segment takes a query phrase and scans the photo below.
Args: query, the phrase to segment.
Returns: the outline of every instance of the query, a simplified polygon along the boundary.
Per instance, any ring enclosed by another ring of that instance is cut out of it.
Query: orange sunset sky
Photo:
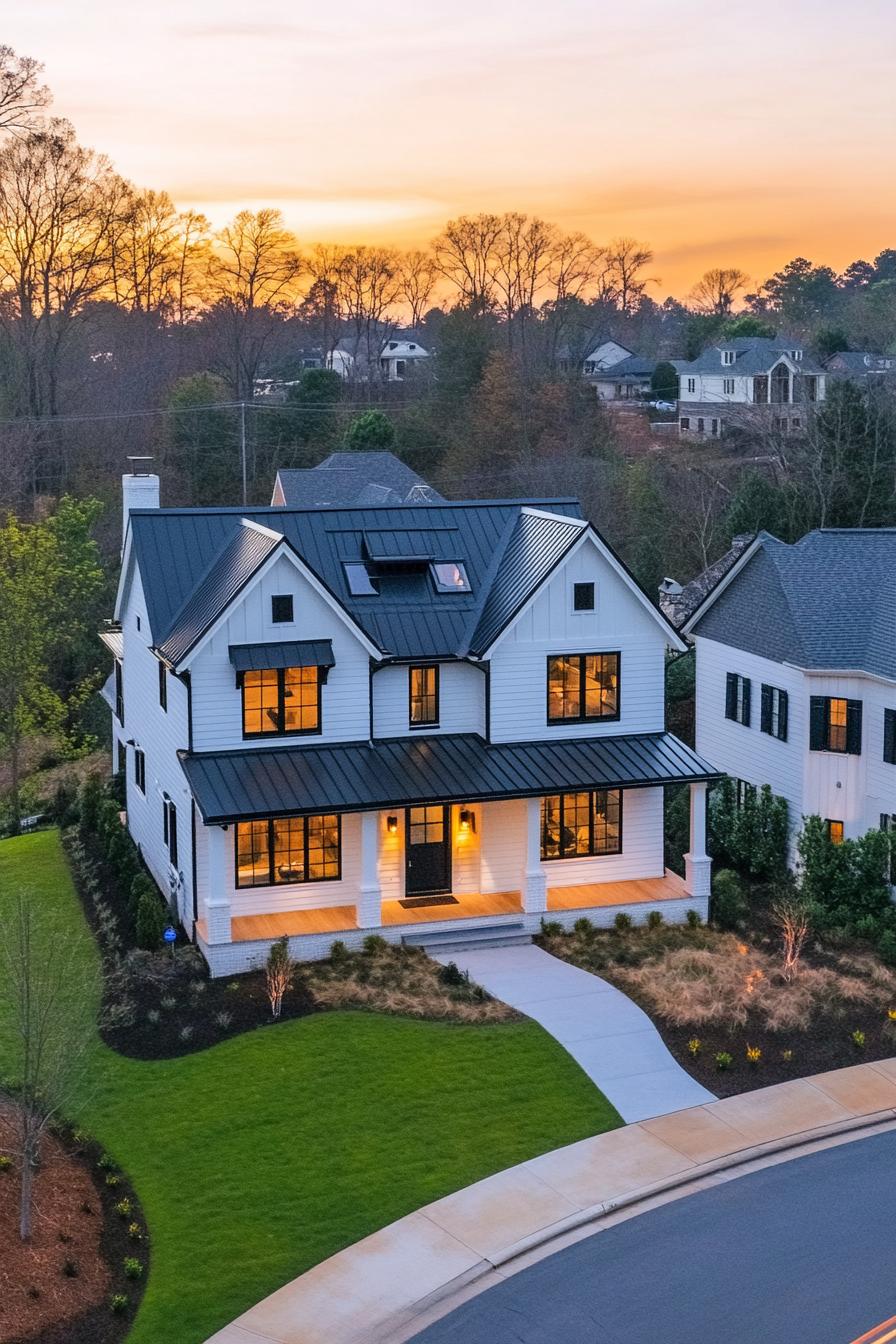
[[[119,171],[141,185],[168,189],[178,204],[203,209],[217,226],[241,206],[277,205],[305,244],[320,240],[425,243],[453,213],[512,209],[536,212],[600,241],[625,232],[653,245],[658,294],[686,292],[706,266],[736,263],[758,281],[797,253],[837,267],[896,243],[893,136],[896,128],[896,0],[587,0],[454,0],[450,3],[339,0],[339,4],[232,0],[33,0],[6,2],[0,40],[44,61],[56,112],[73,120],[83,141],[109,154]]]

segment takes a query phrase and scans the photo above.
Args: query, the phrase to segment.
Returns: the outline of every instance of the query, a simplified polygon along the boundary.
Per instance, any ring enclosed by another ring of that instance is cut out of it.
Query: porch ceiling
[[[670,733],[658,733],[583,739],[489,743],[477,734],[406,737],[377,741],[308,746],[266,747],[214,753],[179,753],[184,770],[205,823],[222,823],[241,818],[309,813],[366,811],[425,802],[466,802],[542,796],[549,793],[584,789],[645,787],[718,778],[718,771]]]

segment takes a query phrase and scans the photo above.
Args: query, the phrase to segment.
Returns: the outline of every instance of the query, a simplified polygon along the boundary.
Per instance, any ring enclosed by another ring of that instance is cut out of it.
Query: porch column
[[[690,844],[689,851],[685,856],[685,883],[689,894],[695,897],[708,898],[710,893],[710,880],[711,860],[706,851],[706,826],[707,784],[703,782],[690,783]]]
[[[208,940],[210,944],[228,943],[232,941],[231,924],[230,882],[227,875],[227,844],[232,838],[232,832],[219,826],[207,827],[208,845],[208,884],[205,896],[206,920]]]
[[[356,917],[359,928],[379,928],[382,923],[382,896],[379,876],[380,816],[379,812],[366,812],[361,814],[361,879],[356,907]]]
[[[522,894],[523,908],[526,913],[541,914],[547,910],[547,896],[546,879],[541,864],[541,798],[526,799],[526,859]]]

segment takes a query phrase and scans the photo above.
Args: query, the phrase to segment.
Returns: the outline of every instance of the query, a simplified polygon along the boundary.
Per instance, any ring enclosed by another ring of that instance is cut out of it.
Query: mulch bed
[[[137,1197],[122,1173],[98,1165],[103,1150],[89,1140],[76,1141],[71,1135],[49,1134],[42,1145],[42,1166],[35,1176],[33,1234],[29,1243],[22,1243],[18,1229],[20,1179],[15,1167],[0,1174],[0,1338],[8,1344],[118,1344],[126,1338],[145,1286],[149,1256],[146,1227]],[[0,1110],[0,1152],[11,1151],[14,1143],[9,1107]],[[124,1273],[125,1257],[136,1257],[144,1266],[142,1278],[130,1280]],[[127,1308],[119,1314],[109,1304],[114,1293],[127,1297]],[[114,1206],[126,1198],[132,1207],[125,1217],[118,1215]],[[130,1225],[135,1224],[140,1236],[129,1235]]]

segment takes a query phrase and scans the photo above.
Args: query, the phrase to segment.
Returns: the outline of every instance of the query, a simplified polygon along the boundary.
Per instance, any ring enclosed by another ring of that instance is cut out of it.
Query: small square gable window
[[[573,611],[593,611],[595,607],[595,582],[576,582],[573,586]]]
[[[290,594],[272,595],[271,602],[271,617],[273,623],[288,623],[293,621],[293,596]]]

